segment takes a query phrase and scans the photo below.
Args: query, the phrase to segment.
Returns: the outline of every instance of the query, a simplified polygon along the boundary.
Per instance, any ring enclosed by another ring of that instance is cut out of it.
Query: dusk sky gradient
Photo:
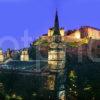
[[[20,44],[20,48],[24,47],[23,46],[23,41],[22,43],[21,38],[24,34],[24,31],[27,30],[29,34],[32,37],[33,41],[36,37],[37,38],[43,34],[47,33],[49,28],[53,26],[56,7],[58,10],[59,16],[60,26],[65,28],[65,30],[74,29],[78,28],[81,26],[92,26],[98,28],[100,28],[100,0],[0,0],[0,39],[1,39],[7,36],[11,36],[15,38]],[[5,49],[9,47],[14,48],[13,44],[9,41],[5,41],[7,42],[3,43],[2,48]]]

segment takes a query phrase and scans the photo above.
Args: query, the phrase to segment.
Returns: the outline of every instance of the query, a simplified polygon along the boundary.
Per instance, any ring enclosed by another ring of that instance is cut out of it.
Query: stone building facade
[[[0,48],[0,62],[1,64],[4,60],[4,55],[2,50]]]
[[[20,60],[23,61],[29,61],[29,57],[28,50],[26,48],[24,51],[23,49],[20,56]]]

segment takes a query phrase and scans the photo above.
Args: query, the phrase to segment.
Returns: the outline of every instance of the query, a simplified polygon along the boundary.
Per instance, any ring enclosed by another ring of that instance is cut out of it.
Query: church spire
[[[60,35],[59,27],[59,23],[58,12],[56,11],[55,19],[54,26],[54,31],[53,35]]]

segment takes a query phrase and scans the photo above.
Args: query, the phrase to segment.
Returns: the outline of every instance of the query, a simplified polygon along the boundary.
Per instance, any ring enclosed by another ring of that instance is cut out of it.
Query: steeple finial
[[[59,26],[59,20],[58,15],[58,11],[56,10],[55,20],[54,25],[54,31],[53,35],[60,35]]]

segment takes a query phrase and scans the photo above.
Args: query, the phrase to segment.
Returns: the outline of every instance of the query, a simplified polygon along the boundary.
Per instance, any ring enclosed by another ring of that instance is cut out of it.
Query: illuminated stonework
[[[21,53],[20,60],[23,61],[29,61],[29,57],[28,50],[23,50]]]
[[[71,38],[80,39],[81,39],[81,34],[79,30],[76,31],[70,35]]]
[[[97,29],[88,28],[88,38],[92,37],[90,38],[95,39],[99,39],[100,41],[100,31],[96,30]]]
[[[2,50],[0,50],[0,62],[1,64],[4,60],[4,56]]]
[[[52,28],[48,30],[48,36],[52,37],[54,32],[54,29]],[[64,29],[62,28],[60,28],[60,33],[61,37],[63,37],[65,33]]]
[[[64,64],[65,66],[65,54],[66,56],[65,51],[65,45],[62,43],[57,43],[59,44],[55,43],[51,43],[50,48],[50,50],[48,52],[48,64],[50,69],[53,70],[61,69],[65,67]]]
[[[48,76],[47,85],[49,86],[47,86],[49,90],[53,91],[55,88],[55,75],[50,75]]]
[[[62,99],[65,97],[61,95],[61,97],[58,97],[59,92],[62,93],[59,91],[63,91],[62,90],[63,83],[62,83],[64,79],[63,75],[64,73],[65,64],[66,56],[65,58],[66,52],[66,46],[63,42],[62,38],[64,35],[64,29],[61,29],[60,31],[59,27],[59,23],[57,14],[56,13],[55,22],[54,29],[51,34],[50,32],[48,35],[49,36],[51,36],[51,40],[49,44],[48,57],[48,67],[50,72],[50,76],[49,74],[47,82],[48,88],[49,90],[56,91],[56,97],[58,98],[63,98],[61,99],[64,100],[66,99]],[[59,83],[58,81],[59,79]],[[63,88],[64,90],[64,87]]]
[[[48,31],[48,35],[49,37],[53,35],[54,30],[53,29],[49,29]]]

